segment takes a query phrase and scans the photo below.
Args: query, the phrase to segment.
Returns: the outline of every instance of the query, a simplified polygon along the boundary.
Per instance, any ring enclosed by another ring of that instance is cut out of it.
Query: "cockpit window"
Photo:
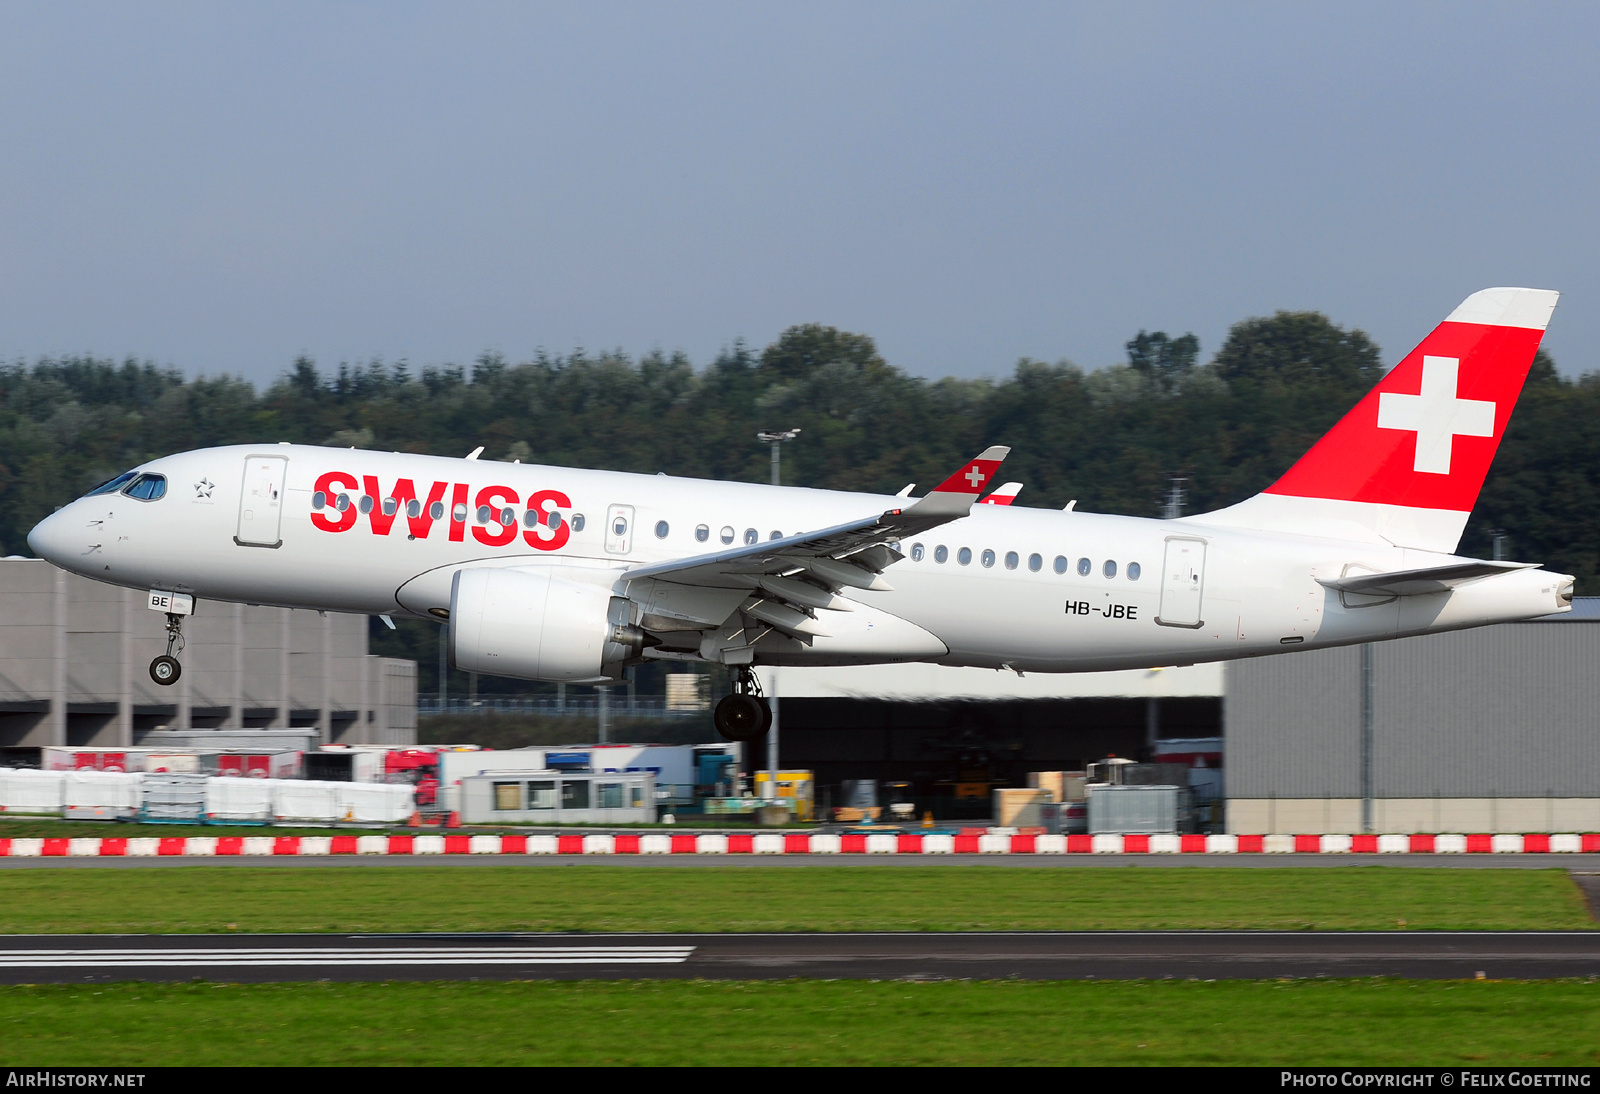
[[[136,477],[136,472],[129,471],[103,483],[87,493],[85,497],[111,494],[119,491],[132,480]]]
[[[156,474],[141,474],[123,492],[128,496],[141,500],[150,501],[157,500],[163,497],[166,491],[167,480],[164,476]]]

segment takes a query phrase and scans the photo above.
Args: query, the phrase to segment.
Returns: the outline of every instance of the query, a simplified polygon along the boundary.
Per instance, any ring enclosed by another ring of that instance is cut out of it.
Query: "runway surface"
[[[1600,932],[1218,932],[1173,932],[566,935],[349,935],[13,936],[0,938],[0,983],[67,983],[201,979],[233,982],[516,979],[776,979],[796,977],[832,979],[1235,979],[1387,976],[1430,979],[1600,977]]]
[[[0,871],[18,869],[130,869],[212,867],[251,868],[488,867],[522,866],[556,868],[583,865],[628,868],[690,868],[925,867],[969,866],[1003,868],[1338,868],[1356,866],[1433,867],[1476,869],[1557,869],[1600,873],[1600,854],[1147,854],[961,854],[939,855],[854,854],[492,855],[391,855],[172,857],[0,857]]]

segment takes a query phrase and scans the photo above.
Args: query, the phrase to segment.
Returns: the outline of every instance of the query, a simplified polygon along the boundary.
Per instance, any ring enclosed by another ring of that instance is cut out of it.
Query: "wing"
[[[622,577],[627,596],[642,608],[642,627],[662,638],[667,649],[699,648],[698,636],[685,633],[717,630],[741,613],[792,636],[804,639],[829,633],[817,611],[851,611],[854,605],[838,593],[847,588],[876,591],[891,590],[882,572],[904,557],[898,549],[901,540],[967,515],[984,485],[990,481],[1010,449],[997,445],[985,450],[926,496],[907,506],[822,529],[741,547],[629,569]]]

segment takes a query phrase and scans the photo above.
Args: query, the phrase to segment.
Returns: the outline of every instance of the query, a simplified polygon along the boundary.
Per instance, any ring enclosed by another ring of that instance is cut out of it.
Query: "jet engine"
[[[462,670],[506,677],[562,682],[600,682],[619,679],[627,661],[640,655],[646,634],[632,622],[632,603],[611,593],[608,575],[593,574],[570,567],[526,568],[468,568],[453,574],[448,638],[451,663]]]

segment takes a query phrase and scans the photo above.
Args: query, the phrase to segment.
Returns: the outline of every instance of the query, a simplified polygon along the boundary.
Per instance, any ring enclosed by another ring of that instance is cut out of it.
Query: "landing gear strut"
[[[182,615],[167,613],[167,653],[153,659],[149,667],[150,676],[155,683],[165,686],[169,686],[177,682],[181,675],[181,665],[174,654],[182,652],[185,643],[181,632]]]
[[[770,706],[763,696],[755,673],[745,665],[733,670],[733,692],[719,701],[714,712],[714,724],[719,733],[729,740],[748,743],[761,740],[771,727],[772,715]]]

